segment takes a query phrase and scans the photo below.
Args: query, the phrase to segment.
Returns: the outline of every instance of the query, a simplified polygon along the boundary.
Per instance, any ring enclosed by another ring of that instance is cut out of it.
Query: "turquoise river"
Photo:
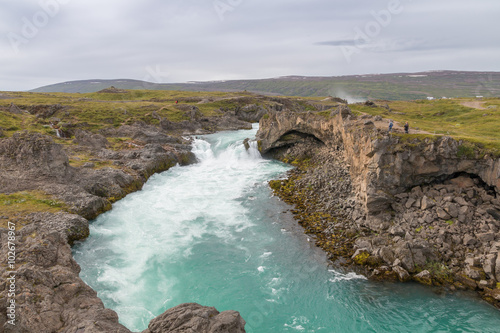
[[[500,332],[500,312],[473,295],[440,293],[414,283],[400,284],[371,282],[354,273],[340,271],[329,266],[324,254],[316,248],[286,211],[290,208],[273,196],[266,182],[282,176],[289,166],[276,161],[263,159],[253,145],[247,152],[242,143],[243,139],[254,137],[257,130],[255,125],[253,130],[223,132],[194,139],[193,150],[200,163],[184,167],[176,167],[152,177],[141,190],[114,204],[113,209],[91,222],[91,236],[74,247],[73,252],[82,269],[81,278],[97,291],[105,305],[118,313],[122,324],[135,332],[144,330],[152,318],[181,303],[193,302],[216,307],[219,311],[238,310],[247,322],[246,332]]]

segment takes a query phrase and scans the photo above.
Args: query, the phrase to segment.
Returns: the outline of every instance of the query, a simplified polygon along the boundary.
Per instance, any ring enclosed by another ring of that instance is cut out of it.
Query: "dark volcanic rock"
[[[263,116],[268,113],[267,109],[261,106],[255,104],[251,104],[243,107],[236,110],[236,116],[241,120],[243,120],[249,122],[258,122],[262,117]]]
[[[80,269],[78,264],[74,261],[68,241],[81,239],[88,235],[88,224],[81,217],[69,214],[35,214],[31,217],[33,222],[17,231],[16,254],[16,326],[6,323],[6,302],[0,302],[0,324],[3,328],[2,332],[17,332],[21,333],[36,332],[108,332],[129,333],[130,331],[118,323],[118,317],[114,311],[104,308],[102,301],[98,298],[96,292],[84,283],[78,276]],[[6,277],[10,274],[2,264],[0,271],[2,278],[0,282],[0,299],[7,299]],[[7,257],[7,233],[6,229],[0,229],[1,246],[0,253],[1,257]]]
[[[0,141],[0,192],[9,191],[15,191],[17,187],[31,187],[30,180],[36,180],[50,178],[58,182],[62,181],[66,181],[74,175],[74,169],[70,167],[68,158],[61,145],[55,143],[50,137],[36,133],[16,132],[12,137]]]
[[[234,311],[226,311],[219,313],[214,307],[206,307],[193,303],[187,303],[174,307],[151,321],[147,329],[142,333],[163,333],[169,332],[173,333],[192,332],[215,333],[241,333],[245,332],[244,328],[245,322],[238,312]]]
[[[75,133],[75,138],[74,143],[78,144],[79,145],[89,147],[95,149],[101,149],[105,148],[109,146],[109,143],[105,137],[99,134],[94,134],[90,132],[82,130],[76,130]]]
[[[13,103],[11,103],[8,109],[9,112],[15,114],[22,114],[23,112],[18,106]]]
[[[34,105],[29,107],[28,112],[32,114],[37,116],[39,118],[47,118],[51,117],[56,113],[59,111],[64,109],[64,107],[59,104],[56,104],[52,105]]]

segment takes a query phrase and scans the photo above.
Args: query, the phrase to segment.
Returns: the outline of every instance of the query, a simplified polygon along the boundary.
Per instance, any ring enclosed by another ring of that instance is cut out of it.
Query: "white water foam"
[[[152,176],[142,191],[131,194],[114,205],[112,211],[102,215],[91,226],[91,236],[76,253],[77,258],[86,251],[90,252],[82,266],[99,267],[95,283],[99,284],[100,296],[115,304],[115,310],[120,314],[121,320],[131,328],[137,327],[133,322],[128,322],[127,315],[137,311],[147,318],[151,317],[149,309],[160,308],[175,296],[179,281],[168,270],[169,265],[178,264],[191,255],[193,248],[212,236],[223,242],[238,243],[237,234],[254,224],[248,217],[249,213],[240,200],[270,169],[260,155],[255,142],[251,142],[247,151],[242,143],[243,138],[208,136],[207,139],[194,139],[192,150],[200,163],[185,167],[175,167],[164,173]],[[141,297],[145,290],[163,296],[153,300]],[[252,256],[248,249],[238,245],[245,252],[248,261]],[[258,271],[262,273],[265,266],[259,266]]]
[[[341,281],[360,280],[367,280],[366,276],[355,274],[357,273],[351,272],[350,272],[346,274],[341,273],[334,270],[329,270],[329,272],[333,273],[334,277],[328,280],[331,282],[335,283]]]

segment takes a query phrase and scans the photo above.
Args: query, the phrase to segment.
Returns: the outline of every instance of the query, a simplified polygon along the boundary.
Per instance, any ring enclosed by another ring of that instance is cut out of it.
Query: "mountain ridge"
[[[303,76],[293,75],[274,78],[243,80],[195,81],[184,83],[155,83],[130,79],[98,79],[69,81],[45,86],[30,90],[30,92],[57,92],[80,93],[95,92],[113,86],[119,89],[144,90],[216,91],[232,92],[245,90],[259,94],[309,97],[314,96],[335,96],[354,101],[372,99],[401,100],[449,97],[474,97],[478,96],[491,97],[500,96],[500,72],[488,72],[436,70],[423,72],[407,73],[371,74],[340,76]]]

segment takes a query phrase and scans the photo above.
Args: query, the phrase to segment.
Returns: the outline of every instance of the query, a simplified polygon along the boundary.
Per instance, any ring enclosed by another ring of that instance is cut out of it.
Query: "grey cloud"
[[[13,31],[21,34],[23,17],[30,18],[41,9],[37,0],[25,1],[0,0],[2,7],[0,14],[0,90],[29,89],[42,85],[71,80],[97,78],[120,78],[143,79],[149,76],[148,69],[159,68],[169,75],[161,78],[165,82],[179,82],[203,80],[272,77],[288,75],[340,75],[385,72],[407,72],[434,69],[500,70],[499,53],[500,38],[495,28],[500,3],[496,0],[486,0],[473,4],[463,0],[421,0],[417,1],[401,0],[404,9],[400,14],[392,16],[389,24],[383,26],[375,36],[355,39],[356,29],[364,30],[375,19],[371,13],[386,10],[390,0],[361,0],[348,2],[337,0],[242,0],[242,2],[222,0],[232,8],[222,14],[222,20],[212,1],[200,0],[146,0],[142,1],[122,0],[70,0],[38,33],[25,44],[20,45],[18,54],[14,54],[6,34]],[[351,62],[347,62],[342,49],[356,49]]]
[[[339,40],[327,41],[319,42],[315,43],[315,45],[330,46],[357,46],[361,44],[366,44],[367,42],[362,40],[358,41],[356,41],[353,39],[349,40]]]

